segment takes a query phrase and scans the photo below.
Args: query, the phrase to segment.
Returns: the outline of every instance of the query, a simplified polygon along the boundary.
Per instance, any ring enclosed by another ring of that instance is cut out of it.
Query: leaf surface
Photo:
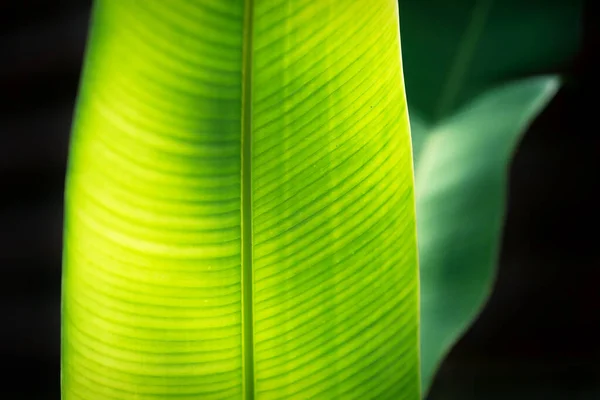
[[[485,91],[511,81],[533,75],[555,73],[563,69],[577,53],[582,34],[581,21],[583,10],[583,0],[457,0],[453,1],[439,0],[399,0],[407,94],[411,113],[416,112],[428,120],[437,122],[450,116]]]
[[[63,291],[62,384],[64,399],[370,398],[419,399],[418,327],[418,276],[411,149],[401,67],[396,1],[355,2],[292,0],[195,0],[97,0],[95,7],[73,131],[67,181]]]
[[[529,124],[555,94],[559,84],[557,77],[540,77],[512,83],[484,93],[453,116],[438,124],[428,124],[412,113],[412,135],[421,141],[415,148],[415,168],[421,289],[421,359],[422,387],[427,390],[442,359],[481,309],[493,287],[505,207],[508,166],[517,143]]]
[[[451,2],[443,0],[399,0],[406,85],[410,108],[412,140],[415,158],[420,157],[423,144],[428,143],[428,160],[422,166],[417,159],[416,188],[423,191],[417,201],[419,228],[420,268],[425,272],[422,276],[423,303],[437,289],[439,305],[421,304],[422,379],[424,392],[428,390],[434,371],[449,348],[468,326],[490,291],[501,233],[501,222],[504,214],[505,172],[519,137],[541,108],[531,109],[535,96],[514,97],[515,104],[507,108],[522,107],[526,118],[516,111],[507,113],[501,103],[495,112],[488,108],[481,109],[482,115],[476,115],[476,103],[508,83],[534,75],[556,73],[569,64],[577,51],[582,34],[581,23],[583,1],[539,0],[458,0]],[[453,133],[462,144],[445,142],[440,138],[447,134],[429,135],[447,128],[447,124],[465,113],[470,110],[461,123],[453,123],[452,129],[465,130],[464,134]],[[466,281],[470,289],[465,291],[448,290],[443,287],[457,285],[458,275]],[[430,199],[429,191],[443,182],[445,189],[440,188],[435,200]],[[468,235],[466,227],[476,222],[481,226]],[[455,241],[446,233],[452,230],[459,232]],[[435,217],[422,214],[435,213],[437,222],[424,222]],[[426,165],[431,170],[427,173],[418,170]],[[540,94],[546,103],[552,96]],[[440,324],[431,323],[439,317]]]

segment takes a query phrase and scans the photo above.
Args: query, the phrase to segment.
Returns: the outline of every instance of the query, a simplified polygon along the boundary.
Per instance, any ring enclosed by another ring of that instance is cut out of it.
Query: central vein
[[[251,172],[252,164],[252,72],[253,0],[246,0],[244,14],[243,45],[242,90],[241,172],[241,245],[242,257],[241,261],[242,279],[242,321],[243,387],[244,399],[249,400],[254,399],[254,355],[253,326],[253,293],[252,248],[252,180]]]

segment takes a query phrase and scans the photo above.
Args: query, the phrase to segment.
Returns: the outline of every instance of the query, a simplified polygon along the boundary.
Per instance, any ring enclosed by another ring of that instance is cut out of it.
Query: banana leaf
[[[459,0],[451,2],[443,0],[399,0],[406,82],[415,162],[419,254],[421,275],[421,372],[423,393],[427,392],[438,367],[452,346],[466,330],[483,307],[493,288],[504,218],[509,165],[518,143],[530,124],[553,97],[559,85],[558,77],[552,75],[568,65],[578,50],[581,34],[582,1],[542,0]]]
[[[286,399],[297,398],[416,399],[420,398],[418,308],[418,274],[412,154],[400,54],[398,11],[396,0],[351,1],[321,0],[96,0],[72,133],[66,188],[62,323],[62,393],[64,399]]]
[[[420,139],[414,145],[415,161],[418,236],[421,286],[421,358],[422,388],[427,391],[441,362],[452,346],[482,309],[493,288],[504,218],[509,165],[513,152],[530,122],[543,109],[559,88],[559,79],[553,75],[524,80],[500,87],[483,94],[462,110],[439,124],[428,124],[415,113],[411,114],[413,136]]]

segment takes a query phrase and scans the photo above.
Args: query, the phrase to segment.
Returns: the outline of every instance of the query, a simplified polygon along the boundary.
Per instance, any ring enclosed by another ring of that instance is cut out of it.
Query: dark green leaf
[[[402,30],[403,60],[410,111],[415,111],[428,120],[437,120],[448,115],[471,100],[476,95],[496,85],[527,75],[553,72],[570,61],[579,48],[583,0],[400,0],[400,14]]]
[[[421,362],[423,389],[427,389],[442,358],[480,310],[491,291],[494,279],[500,238],[503,222],[508,166],[513,151],[528,125],[554,95],[559,83],[557,77],[540,77],[514,83],[488,92],[474,100],[453,116],[440,123],[431,125],[421,122],[413,124],[413,135],[420,139],[415,149],[415,172],[416,178],[419,252],[421,277]],[[412,115],[415,121],[420,121],[417,115]]]

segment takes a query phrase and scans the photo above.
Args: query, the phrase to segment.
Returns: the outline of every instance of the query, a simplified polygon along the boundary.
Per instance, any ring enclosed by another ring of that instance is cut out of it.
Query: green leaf
[[[490,90],[524,77],[552,73],[562,69],[577,52],[581,36],[582,0],[458,0],[450,2],[443,0],[399,0],[407,94],[410,107],[412,137],[415,156],[420,158],[424,144],[436,146],[437,140],[427,134],[431,130],[438,131],[469,110],[469,123],[464,115],[464,126],[453,125],[455,129],[466,129],[461,135],[472,138],[466,143],[448,145],[448,153],[442,148],[439,162],[425,162],[438,168],[424,175],[417,159],[416,183],[426,194],[435,181],[447,186],[436,206],[427,205],[432,201],[420,194],[417,204],[419,227],[420,264],[422,272],[423,303],[421,307],[422,387],[426,393],[435,370],[448,349],[466,328],[481,306],[491,287],[504,210],[505,182],[505,174],[511,153],[529,121],[535,117],[539,109],[531,109],[537,95],[524,96],[509,107],[513,115],[500,108],[478,116],[474,110],[477,96],[492,96]],[[459,239],[478,218],[484,234],[476,229],[464,240],[448,241],[430,238],[446,236],[445,231],[454,231]],[[457,284],[460,275],[472,289],[444,296],[447,275],[448,285]],[[435,289],[440,306],[424,303]],[[452,150],[463,156],[449,167],[440,163],[456,158]],[[441,214],[435,222],[426,222],[430,211]],[[521,107],[528,117],[521,120],[512,119],[521,115],[514,107]],[[493,147],[498,143],[502,150],[499,155]],[[540,102],[548,101],[552,94],[546,94]],[[434,175],[431,182],[423,176]]]
[[[62,383],[63,399],[371,398],[419,399],[418,274],[411,148],[400,58],[398,15],[396,0],[356,2],[297,0],[96,0],[73,131],[67,177],[63,293]]]
[[[583,0],[427,0],[399,0],[407,94],[411,113],[415,111],[428,120],[437,120],[447,117],[471,101],[483,91],[515,79],[533,75],[553,73],[564,67],[577,53],[582,32],[581,19],[583,8]]]
[[[529,124],[554,95],[559,85],[557,77],[539,77],[517,82],[489,91],[478,97],[453,116],[437,124],[429,124],[411,112],[412,133],[416,140],[415,153],[415,168],[421,288],[421,363],[422,388],[426,392],[442,359],[481,309],[492,289],[502,228],[506,193],[508,165],[518,141]]]

